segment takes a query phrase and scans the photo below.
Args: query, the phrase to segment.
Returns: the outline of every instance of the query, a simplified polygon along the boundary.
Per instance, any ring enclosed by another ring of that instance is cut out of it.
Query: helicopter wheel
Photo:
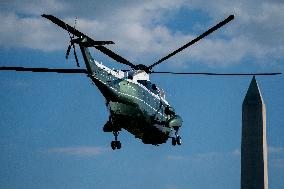
[[[172,140],[172,144],[174,147],[177,143],[176,137],[175,139],[173,136]]]
[[[118,134],[118,131],[114,132],[113,133],[115,137],[115,140],[111,142],[111,147],[113,150],[117,149],[121,149],[121,142],[117,140],[119,132]]]
[[[173,146],[177,145],[181,145],[181,137],[179,136],[175,137],[173,137],[172,140],[172,144]]]
[[[119,141],[112,141],[111,143],[111,147],[113,150],[117,149],[121,149],[121,142]]]
[[[116,141],[116,145],[117,149],[121,149],[121,142],[120,141]]]
[[[179,136],[177,136],[176,139],[175,139],[177,144],[180,145],[181,145],[181,137]]]
[[[116,143],[115,145],[116,141],[112,141],[111,143],[111,147],[114,151],[116,148]]]

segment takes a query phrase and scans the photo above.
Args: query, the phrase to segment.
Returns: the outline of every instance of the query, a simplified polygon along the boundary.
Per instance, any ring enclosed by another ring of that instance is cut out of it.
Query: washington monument
[[[242,131],[241,154],[241,189],[268,189],[268,182],[267,159],[267,153],[266,130],[266,110],[265,105],[263,100],[255,77],[253,77],[242,105]]]

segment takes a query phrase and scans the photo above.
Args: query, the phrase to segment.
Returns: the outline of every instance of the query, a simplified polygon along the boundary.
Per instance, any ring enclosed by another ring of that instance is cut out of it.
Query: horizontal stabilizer
[[[43,72],[60,73],[66,73],[70,74],[71,73],[76,73],[74,74],[79,73],[88,74],[88,71],[85,69],[60,69],[44,68],[33,68],[17,67],[0,67],[0,71],[17,71],[34,72]]]

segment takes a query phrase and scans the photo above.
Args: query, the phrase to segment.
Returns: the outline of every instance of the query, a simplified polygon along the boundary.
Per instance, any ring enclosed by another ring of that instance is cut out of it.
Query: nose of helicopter
[[[167,122],[168,127],[171,127],[175,129],[175,130],[179,130],[177,129],[182,126],[182,119],[179,115],[175,115],[171,117]]]

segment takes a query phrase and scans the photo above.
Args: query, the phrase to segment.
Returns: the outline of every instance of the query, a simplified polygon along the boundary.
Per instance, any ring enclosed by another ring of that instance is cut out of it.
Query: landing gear
[[[176,138],[173,137],[172,140],[172,145],[175,146],[177,142],[176,143]]]
[[[113,150],[118,149],[122,148],[121,147],[121,142],[119,141],[112,141],[111,143],[111,147]]]
[[[179,136],[175,137],[173,137],[172,140],[172,144],[173,146],[177,145],[181,145],[181,137]]]
[[[121,142],[117,140],[119,132],[118,131],[114,131],[113,133],[115,137],[115,140],[111,142],[111,147],[113,150],[117,149],[121,149]]]
[[[173,146],[177,145],[181,145],[181,138],[178,134],[178,128],[175,128],[175,136],[177,137],[172,137],[172,144]]]
[[[177,136],[176,141],[178,145],[181,145],[181,137],[179,136]]]

